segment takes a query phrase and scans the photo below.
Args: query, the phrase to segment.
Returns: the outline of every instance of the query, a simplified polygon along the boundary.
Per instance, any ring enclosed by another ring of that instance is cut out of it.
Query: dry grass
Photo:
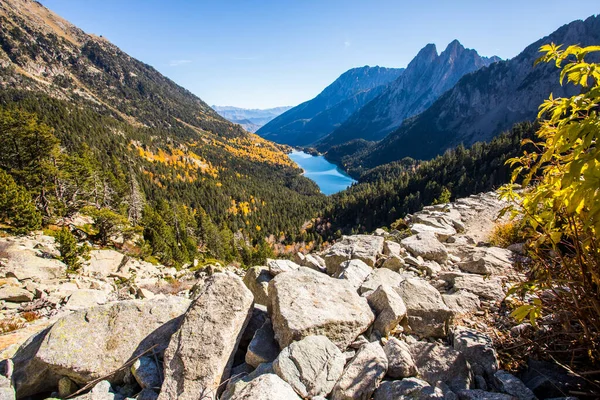
[[[21,321],[17,318],[12,318],[10,319],[1,320],[0,323],[0,334],[3,334],[15,331],[21,329],[25,327],[25,323]]]
[[[40,316],[37,312],[33,311],[29,311],[22,313],[21,316],[23,319],[29,323],[34,321],[40,318]]]
[[[519,221],[508,221],[510,222],[497,223],[494,228],[490,235],[489,242],[493,245],[499,247],[505,248],[513,244],[525,241],[524,240],[524,235],[520,228],[520,224]]]

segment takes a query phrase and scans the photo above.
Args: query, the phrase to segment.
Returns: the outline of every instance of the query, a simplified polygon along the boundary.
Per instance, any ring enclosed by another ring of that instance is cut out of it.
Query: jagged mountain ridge
[[[383,92],[357,111],[338,128],[326,137],[322,139],[317,148],[323,152],[334,146],[356,139],[363,139],[373,141],[380,140],[400,125],[404,119],[420,113],[428,107],[442,94],[454,86],[461,77],[480,68],[499,60],[498,56],[489,58],[480,56],[475,50],[465,48],[458,40],[453,40],[443,52],[438,54],[435,44],[428,44],[415,56],[401,76],[387,86]]]
[[[217,113],[231,122],[241,125],[246,130],[253,133],[279,115],[292,108],[292,106],[285,106],[266,109],[248,109],[230,106],[219,106],[213,105],[212,107]]]
[[[332,131],[353,113],[380,93],[387,84],[395,79],[402,73],[403,69],[364,66],[364,67],[351,69],[343,74],[314,98],[295,107],[276,118],[261,128],[257,132],[260,136],[278,143],[293,145],[307,145],[315,142]]]
[[[468,146],[477,141],[488,141],[498,134],[510,128],[514,123],[522,121],[532,121],[536,118],[539,105],[552,93],[555,98],[575,95],[576,91],[575,87],[559,85],[559,70],[552,64],[539,64],[534,67],[534,61],[540,56],[539,47],[550,42],[567,45],[578,44],[584,46],[600,43],[600,16],[591,16],[584,21],[580,20],[564,25],[554,32],[527,47],[517,56],[512,59],[495,63],[465,76],[450,90],[443,95],[424,112],[404,122],[402,126],[376,145],[357,155],[349,157],[345,160],[350,168],[369,168],[409,156],[418,159],[428,159],[462,143]]]

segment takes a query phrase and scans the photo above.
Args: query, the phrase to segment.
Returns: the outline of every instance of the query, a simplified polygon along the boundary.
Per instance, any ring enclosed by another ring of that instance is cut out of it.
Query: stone
[[[352,236],[344,236],[341,240],[337,242],[323,253],[323,258],[326,264],[327,273],[331,275],[335,273],[342,262],[352,259],[358,259],[363,261],[368,265],[374,267],[378,255],[383,251],[384,238],[380,236],[364,235],[354,235]]]
[[[469,390],[465,389],[457,392],[458,396],[460,400],[514,400],[516,397],[502,393],[498,393],[485,391],[480,389],[473,389]]]
[[[300,270],[279,275],[269,283],[269,291],[271,298],[271,305],[269,309],[276,338],[281,349],[287,347],[290,343],[312,335],[325,335],[343,351],[357,336],[366,331],[375,318],[366,300],[360,297],[354,289],[340,280],[325,275],[306,268]]]
[[[116,397],[109,381],[104,380],[99,382],[93,387],[91,391],[87,393],[73,398],[79,400],[111,400],[122,399],[122,396]]]
[[[106,292],[98,290],[88,289],[81,289],[72,293],[69,298],[65,306],[66,309],[72,311],[84,309],[99,305],[106,304],[108,296]]]
[[[215,399],[219,394],[220,386],[229,376],[235,353],[245,328],[251,318],[253,309],[253,295],[240,278],[232,274],[216,273],[208,279],[198,297],[193,301],[185,315],[179,329],[173,335],[164,356],[164,381],[158,399],[197,399],[203,396],[208,399]]]
[[[273,364],[273,368],[277,375],[292,386],[299,395],[304,398],[310,398],[321,395],[326,397],[331,391],[343,372],[345,363],[345,358],[341,351],[325,336],[309,336],[301,340],[293,343],[283,349]]]
[[[505,292],[502,285],[502,281],[497,278],[484,278],[483,276],[470,274],[462,274],[453,279],[453,288],[457,291],[464,290],[475,294],[483,299],[498,301],[502,300],[505,296]]]
[[[157,400],[159,395],[154,390],[150,389],[142,389],[142,391],[137,395],[136,400]]]
[[[461,352],[472,366],[477,365],[481,367],[490,380],[499,367],[499,361],[490,336],[484,333],[465,327],[460,326],[453,329],[453,345],[454,349]]]
[[[55,259],[44,258],[41,251],[33,249],[30,244],[8,238],[0,238],[0,248],[3,254],[2,267],[3,273],[8,277],[14,277],[20,281],[31,280],[40,281],[64,278],[66,275],[67,265],[60,261]]]
[[[160,371],[153,357],[147,356],[143,356],[135,361],[131,368],[131,372],[136,381],[140,386],[142,388],[151,388],[149,389],[160,388],[162,383]]]
[[[425,260],[431,260],[443,263],[447,260],[448,252],[446,248],[437,238],[434,233],[420,233],[415,235],[407,237],[401,241],[401,245],[409,251],[415,257],[421,256]]]
[[[520,400],[537,400],[537,398],[533,392],[519,379],[513,375],[503,370],[498,370],[494,375],[494,380],[497,387],[503,392],[515,397]]]
[[[240,372],[237,368],[232,369],[232,374],[228,382],[225,390],[219,400],[229,400],[237,394],[248,385],[248,383],[260,376],[266,374],[275,374],[275,373],[272,367],[272,363],[262,363],[257,368],[252,371],[245,370]],[[251,368],[249,365],[245,364],[246,365]]]
[[[378,342],[373,342],[363,346],[352,360],[345,367],[341,377],[334,387],[331,397],[332,400],[350,400],[355,399],[366,400],[370,399],[373,393],[387,372],[388,362],[384,350]]]
[[[272,276],[276,276],[281,273],[294,271],[300,268],[300,266],[292,261],[288,260],[279,259],[277,260],[267,260],[267,264],[269,271]]]
[[[397,272],[406,268],[406,264],[403,258],[399,256],[394,255],[387,257],[383,262],[380,268],[386,268],[391,270]]]
[[[390,337],[384,347],[384,351],[388,360],[388,367],[387,376],[396,379],[400,379],[418,375],[418,370],[412,357],[408,344],[394,337]]]
[[[427,382],[417,378],[408,378],[406,379],[391,381],[384,381],[375,392],[373,399],[376,400],[432,400],[436,399],[443,400],[445,399],[444,393],[439,388],[429,385]]]
[[[383,229],[381,228],[377,228],[374,232],[373,234],[377,236],[384,236],[384,237],[389,235],[389,233]]]
[[[424,261],[424,262],[420,268],[421,270],[425,271],[426,274],[433,277],[433,276],[437,276],[442,270],[442,268],[438,262],[431,260],[426,260],[428,261]]]
[[[258,331],[269,318],[266,306],[255,304],[252,310],[252,314],[239,343],[234,364],[236,364],[245,359],[245,355],[248,348],[257,331]]]
[[[0,288],[0,301],[12,302],[16,303],[29,302],[34,299],[34,294],[24,289],[18,287],[6,285]]]
[[[292,387],[278,376],[274,374],[263,374],[247,383],[244,388],[228,399],[231,400],[299,400],[301,399],[294,391]]]
[[[302,266],[321,272],[326,272],[326,264],[324,260],[319,256],[315,254],[306,254],[298,253],[296,259],[296,263]]]
[[[266,306],[269,302],[268,291],[268,285],[272,277],[267,267],[255,266],[248,269],[243,279],[245,284],[254,296],[255,303]]]
[[[275,339],[271,321],[268,318],[261,327],[255,333],[253,338],[248,347],[245,357],[245,362],[255,368],[260,364],[273,362],[279,354],[279,345]]]
[[[342,263],[339,268],[333,276],[334,278],[346,280],[355,290],[359,290],[358,289],[370,274],[373,270],[373,268],[369,266],[361,260],[349,260]]]
[[[104,277],[108,277],[110,274],[118,272],[120,267],[126,260],[125,255],[114,250],[93,250],[89,252],[90,258],[82,267],[82,273],[93,276]]]
[[[512,262],[514,255],[512,251],[506,249],[495,247],[481,247],[476,249],[466,257],[458,265],[460,269],[466,272],[484,275],[504,275],[513,271]]]
[[[409,345],[410,351],[416,366],[419,372],[419,377],[425,380],[431,384],[441,381],[445,383],[454,391],[470,388],[472,377],[471,371],[468,363],[463,354],[449,347],[433,343],[417,342]]]
[[[384,285],[395,287],[399,285],[406,278],[398,273],[386,268],[380,268],[372,271],[372,272],[367,278],[364,283],[360,287],[358,292],[362,294],[367,292],[376,290],[379,286]]]
[[[586,380],[571,373],[566,369],[552,362],[535,360],[531,358],[527,362],[527,367],[521,376],[524,383],[538,398],[542,399],[565,396],[565,393],[591,391],[591,387]]]
[[[376,314],[376,317],[373,328],[386,337],[392,331],[406,318],[407,312],[407,308],[399,294],[391,287],[386,285],[381,285],[373,292],[367,296],[367,301]]]
[[[463,315],[475,312],[481,307],[480,301],[478,296],[465,290],[461,290],[452,294],[442,294],[442,298],[444,302],[455,316],[458,315]]]
[[[59,379],[58,384],[58,394],[60,398],[65,398],[73,394],[79,390],[79,389],[78,385],[69,378],[67,377],[63,377]]]
[[[413,278],[403,280],[396,289],[397,292],[403,300],[407,308],[408,322],[412,332],[422,337],[442,337],[446,336],[448,324],[452,314],[443,301],[440,293],[432,286],[424,280]]]
[[[171,336],[178,326],[182,315],[190,305],[190,301],[176,296],[151,301],[133,300],[98,306],[75,312],[60,319],[50,327],[31,337],[22,345],[13,358],[15,367],[13,378],[18,397],[24,397],[55,389],[61,376],[67,376],[75,382],[81,384],[106,376],[119,368],[130,359],[155,346],[155,351],[161,353],[167,346]],[[120,382],[123,378],[123,374],[116,374],[110,378],[110,382]]]
[[[384,243],[383,252],[384,255],[392,256],[396,256],[400,257],[403,253],[404,251],[400,243],[394,241],[388,240],[387,239]]]
[[[450,226],[440,227],[435,227],[419,223],[414,223],[410,228],[411,232],[416,235],[419,234],[427,234],[431,233],[435,235],[439,241],[444,242],[449,238],[457,234],[456,228]]]

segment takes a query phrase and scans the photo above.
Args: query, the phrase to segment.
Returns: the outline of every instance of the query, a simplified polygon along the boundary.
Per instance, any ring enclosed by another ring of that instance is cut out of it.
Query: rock
[[[252,310],[252,314],[250,320],[247,325],[240,341],[234,362],[234,364],[244,361],[246,352],[255,334],[269,318],[266,306],[255,304]],[[202,291],[202,288],[198,289]]]
[[[403,281],[396,289],[397,292],[404,301],[407,309],[408,321],[411,330],[418,335],[424,337],[445,337],[447,330],[447,326],[452,314],[448,307],[444,303],[440,294],[435,288],[425,281],[420,279],[411,278]]]
[[[255,368],[260,364],[273,362],[279,353],[279,345],[275,339],[271,321],[268,318],[261,327],[256,332],[248,347],[245,357],[245,362]]]
[[[121,253],[114,250],[92,250],[90,253],[90,259],[82,267],[82,273],[92,276],[107,277],[112,273],[118,272],[122,264],[126,261],[126,257]]]
[[[406,264],[403,258],[402,258],[398,256],[394,255],[386,258],[383,262],[381,266],[381,268],[386,268],[391,270],[397,272],[406,268]]]
[[[417,378],[409,378],[395,381],[384,381],[375,392],[373,400],[432,400],[437,399],[442,400],[446,399],[443,393],[439,388],[429,385],[427,382]]]
[[[470,313],[477,311],[480,307],[480,301],[478,296],[465,290],[461,290],[457,292],[452,294],[443,294],[442,297],[445,304],[446,304],[453,314],[458,315],[462,315]]]
[[[73,394],[79,390],[79,389],[78,385],[69,378],[67,377],[62,377],[58,382],[58,393],[60,398],[65,398]]]
[[[103,291],[90,289],[81,289],[72,293],[69,298],[65,306],[66,309],[74,311],[88,308],[99,305],[105,304],[107,301],[107,293]]]
[[[453,279],[453,288],[457,291],[464,290],[475,294],[481,298],[496,301],[500,301],[506,296],[502,286],[502,280],[495,278],[488,278],[486,279],[482,276],[470,274],[462,274]]]
[[[14,302],[16,303],[29,302],[34,299],[34,294],[24,289],[18,287],[10,286],[6,285],[0,288],[0,301]]]
[[[279,259],[277,260],[268,260],[267,263],[271,276],[275,276],[281,273],[286,272],[294,271],[300,268],[300,266],[292,261],[288,260]]]
[[[565,393],[591,391],[592,389],[583,378],[574,375],[564,368],[552,362],[540,361],[529,358],[527,368],[521,376],[524,383],[538,398],[542,399],[565,396]]]
[[[0,238],[0,248],[3,254],[2,269],[6,277],[15,277],[20,281],[31,280],[40,281],[64,278],[66,275],[67,266],[59,260],[44,258],[42,252],[38,250],[34,250],[32,244],[11,238]]]
[[[522,381],[511,374],[503,370],[498,370],[494,375],[494,381],[497,386],[501,391],[517,398],[520,400],[537,400],[537,397],[535,395]]]
[[[425,260],[431,260],[443,263],[447,260],[448,254],[446,247],[441,243],[433,233],[420,233],[406,238],[401,241],[402,246],[406,248],[415,257],[421,256]]]
[[[248,269],[243,279],[244,283],[252,293],[256,304],[266,305],[269,303],[268,290],[268,285],[272,277],[267,267],[255,266]]]
[[[380,268],[373,271],[367,278],[364,283],[360,287],[358,292],[362,294],[367,292],[376,290],[380,285],[386,285],[391,287],[395,287],[399,285],[402,281],[406,279],[405,277],[389,269],[385,268]]]
[[[419,372],[419,376],[431,384],[441,381],[447,384],[454,391],[469,388],[471,383],[471,373],[470,368],[463,354],[449,347],[433,343],[417,342],[409,345],[410,351]]]
[[[499,364],[496,352],[495,352],[492,339],[486,334],[464,327],[456,327],[453,332],[453,345],[454,349],[462,353],[466,359],[472,366],[477,365],[483,369],[490,380],[499,367]]]
[[[327,269],[327,273],[331,275],[335,273],[342,262],[352,259],[358,259],[364,261],[368,266],[374,267],[378,254],[382,253],[383,249],[384,238],[380,236],[364,235],[355,235],[353,236],[345,236],[328,249],[323,255]]]
[[[360,297],[354,289],[340,280],[332,278],[309,269],[301,268],[300,270],[280,275],[270,282],[269,291],[271,298],[270,313],[276,338],[281,348],[287,347],[291,342],[313,335],[325,335],[343,351],[356,337],[367,329],[374,320],[374,316],[365,299]]]
[[[331,391],[343,372],[345,363],[345,358],[341,351],[325,336],[309,336],[301,340],[292,343],[281,352],[273,364],[273,368],[277,375],[292,386],[299,395],[304,398],[310,398],[321,395],[326,397]]]
[[[374,231],[374,235],[378,236],[382,236],[384,237],[389,235],[389,233],[383,229],[382,228],[378,228]]]
[[[460,400],[513,400],[516,398],[507,394],[499,393],[489,392],[479,389],[474,389],[468,390],[464,389],[466,390],[461,390],[457,392],[458,396]]]
[[[345,367],[341,377],[334,387],[331,397],[332,400],[350,400],[354,399],[367,400],[371,398],[371,396],[385,375],[388,367],[388,362],[384,350],[378,342],[373,342],[363,346],[352,360]]]
[[[252,371],[238,371],[238,368],[233,368],[231,377],[228,382],[225,390],[221,396],[220,400],[228,400],[238,394],[242,389],[246,387],[248,383],[260,376],[266,374],[273,374],[275,373],[272,367],[272,363],[262,363],[257,368]],[[249,367],[251,366],[245,364]]]
[[[513,270],[512,264],[512,260],[514,256],[513,252],[509,250],[496,247],[481,247],[476,249],[461,261],[458,265],[461,270],[471,273],[486,275],[497,275],[499,274],[504,275]]]
[[[388,368],[387,375],[392,378],[405,378],[417,375],[418,371],[410,352],[409,346],[404,342],[394,337],[390,337],[384,347],[384,351],[388,360]]]
[[[360,287],[373,270],[373,268],[369,266],[361,260],[349,260],[342,263],[339,268],[333,276],[336,278],[346,280],[356,291]]]
[[[419,234],[427,234],[431,233],[435,235],[441,242],[445,242],[449,238],[457,234],[456,228],[450,226],[440,227],[435,227],[419,223],[415,223],[410,228],[412,233],[416,235]]]
[[[103,380],[105,381],[101,381],[94,386],[91,391],[83,395],[78,396],[73,399],[79,400],[114,400],[117,398],[113,392],[111,385],[109,381]],[[123,397],[118,397],[119,400]]]
[[[321,272],[326,272],[326,264],[324,260],[319,256],[315,254],[309,254],[303,255],[302,253],[298,253],[296,261],[299,265]]]
[[[240,278],[232,274],[218,273],[211,276],[206,282],[200,294],[192,303],[185,315],[178,331],[173,335],[164,357],[164,381],[158,399],[197,399],[204,396],[208,399],[217,398],[220,386],[229,376],[235,352],[246,326],[251,318],[253,307],[253,295]]]
[[[162,383],[160,371],[154,359],[149,356],[143,356],[135,361],[131,368],[131,372],[137,382],[141,388],[160,388]]]
[[[385,240],[387,241],[384,241],[383,254],[390,256],[395,256],[399,257],[403,254],[404,250],[400,244],[394,241],[389,240]]]
[[[442,270],[442,268],[438,262],[431,260],[426,260],[420,268],[421,270],[425,271],[427,275],[432,276],[437,276]]]
[[[385,336],[395,329],[407,315],[407,309],[401,297],[392,287],[385,285],[381,285],[373,292],[367,296],[367,301],[376,314],[376,319],[374,323],[373,328]]]
[[[297,396],[292,387],[287,383],[276,375],[274,374],[263,374],[247,383],[247,385],[236,394],[228,399],[233,400],[300,400],[301,398]]]
[[[15,369],[13,377],[18,396],[23,397],[55,389],[61,376],[67,376],[78,384],[83,384],[95,379],[106,376],[119,368],[128,360],[156,345],[156,351],[160,353],[167,345],[171,336],[179,325],[180,317],[190,305],[188,300],[176,297],[169,297],[164,299],[148,301],[134,300],[115,303],[75,312],[60,319],[49,328],[33,336],[21,346],[13,358]],[[109,379],[113,382],[120,382],[124,374],[118,374]]]
[[[148,389],[144,389],[137,395],[136,400],[157,400],[158,398],[158,392],[157,394],[154,390]]]

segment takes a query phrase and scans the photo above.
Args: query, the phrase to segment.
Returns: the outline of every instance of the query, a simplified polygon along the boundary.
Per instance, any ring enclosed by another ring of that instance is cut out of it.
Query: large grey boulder
[[[307,254],[297,253],[295,256],[294,261],[298,264],[305,267],[321,272],[326,272],[326,264],[324,259],[319,256],[315,254]]]
[[[454,349],[461,352],[473,367],[477,366],[482,369],[490,380],[499,367],[499,364],[496,352],[494,348],[492,339],[489,335],[466,327],[458,326],[453,331],[453,345]]]
[[[346,366],[341,377],[334,388],[331,397],[332,400],[369,400],[371,396],[387,372],[388,364],[387,358],[383,349],[378,342],[373,342],[362,346],[356,355]]]
[[[480,301],[478,296],[470,292],[463,290],[458,290],[460,291],[450,294],[441,294],[444,302],[455,316],[458,315],[462,315],[475,312],[480,308]]]
[[[159,399],[197,399],[204,395],[206,399],[213,399],[219,394],[220,386],[229,376],[235,352],[245,328],[252,314],[253,306],[253,297],[240,278],[231,274],[218,273],[211,276],[206,282],[200,294],[192,303],[185,315],[180,327],[173,336],[164,356],[164,380]]]
[[[2,254],[2,258],[1,262],[3,274],[8,277],[15,277],[20,281],[28,280],[41,281],[57,279],[66,277],[67,265],[58,260],[44,257],[41,251],[34,249],[32,243],[13,238],[0,238],[0,254]]]
[[[416,235],[419,234],[434,234],[440,241],[445,242],[449,238],[457,234],[457,230],[453,227],[448,225],[444,226],[437,227],[420,223],[416,223],[410,226],[411,232]]]
[[[388,256],[395,256],[400,257],[405,251],[401,245],[397,242],[389,240],[384,241],[383,254],[384,254]]]
[[[245,357],[245,362],[255,368],[260,364],[265,363],[269,363],[275,360],[279,353],[279,345],[275,339],[271,321],[268,318],[264,323],[255,333],[248,347]]]
[[[513,375],[503,370],[498,370],[494,375],[494,380],[497,387],[503,392],[515,397],[520,400],[537,400],[537,398],[533,392],[519,379]]]
[[[109,275],[117,272],[126,259],[125,255],[114,250],[93,250],[89,253],[90,258],[82,267],[82,273],[88,275],[102,277],[108,277]]]
[[[392,287],[397,287],[400,283],[406,279],[403,275],[386,268],[380,268],[374,270],[367,278],[364,283],[360,286],[359,291],[361,294],[376,290],[380,285],[386,285]]]
[[[407,312],[407,308],[399,294],[392,287],[385,285],[381,285],[373,292],[367,296],[368,303],[375,312],[377,317],[374,323],[373,328],[384,336],[386,336],[393,330],[406,318]]]
[[[384,381],[375,392],[373,399],[376,400],[436,400],[434,399],[444,400],[445,398],[444,394],[441,389],[430,385],[427,382],[417,378],[408,378],[406,379],[391,381]]]
[[[448,252],[446,248],[437,238],[434,234],[425,232],[405,238],[400,243],[415,257],[421,256],[425,260],[433,260],[442,263],[446,261],[448,257]]]
[[[74,311],[89,308],[94,306],[106,304],[108,300],[108,295],[105,291],[90,289],[81,289],[74,292],[70,295],[65,307],[68,310]]]
[[[419,372],[419,377],[433,385],[440,381],[446,383],[454,391],[469,388],[472,380],[472,375],[469,364],[463,354],[449,347],[438,344],[423,342],[416,342],[409,345],[410,351]]]
[[[458,265],[460,269],[466,272],[487,275],[504,275],[509,274],[513,271],[512,262],[514,255],[512,251],[506,249],[495,247],[478,247],[466,257]]]
[[[260,376],[266,374],[273,374],[275,373],[272,367],[272,363],[263,363],[253,370],[251,366],[247,364],[242,364],[232,369],[230,378],[228,379],[226,387],[219,400],[228,400],[235,396],[248,385],[248,383]]]
[[[315,396],[327,396],[331,391],[343,372],[345,363],[345,358],[341,351],[325,336],[309,336],[299,341],[294,342],[284,349],[273,363],[273,368],[277,375],[290,384],[298,394],[304,398],[311,398]]]
[[[357,290],[363,283],[373,270],[373,268],[368,265],[360,260],[349,260],[342,263],[339,268],[333,276],[334,277],[340,279],[346,280],[351,286]]]
[[[61,376],[66,376],[80,384],[109,375],[122,366],[125,362],[156,345],[155,351],[160,352],[166,348],[172,335],[177,329],[182,315],[190,305],[189,300],[176,297],[169,297],[161,300],[146,301],[134,300],[99,306],[73,313],[62,318],[49,328],[32,337],[22,345],[13,358],[15,369],[13,377],[18,396],[23,397],[55,389]],[[120,382],[124,374],[116,374],[110,378],[110,382]]]
[[[274,260],[268,260],[267,263],[271,276],[275,276],[281,273],[286,272],[294,271],[300,268],[301,266],[292,261],[283,259],[278,259]]]
[[[378,256],[383,250],[384,238],[379,236],[365,235],[355,235],[353,236],[344,236],[341,240],[337,242],[323,253],[323,258],[325,261],[328,274],[332,275],[336,272],[342,262],[352,259],[358,259],[363,261],[370,266],[374,266]]]
[[[306,268],[300,270],[279,275],[270,282],[269,291],[271,299],[270,313],[276,338],[281,348],[285,348],[294,341],[313,335],[322,335],[326,336],[343,351],[356,337],[366,330],[374,320],[374,316],[368,304],[366,299],[360,297],[354,289],[342,281]]]
[[[468,291],[478,296],[483,299],[498,301],[502,300],[505,296],[505,292],[501,280],[497,278],[486,278],[480,275],[468,274],[461,274],[460,276],[456,276],[453,280],[453,286],[454,290],[459,291],[461,290]]]
[[[247,383],[238,393],[229,398],[229,400],[296,400],[302,399],[296,394],[291,386],[275,374],[263,374]]]
[[[244,282],[254,296],[255,303],[266,306],[269,302],[268,291],[268,285],[272,277],[267,267],[261,266],[255,266],[248,269],[243,279]]]
[[[409,325],[412,331],[416,334],[423,337],[444,337],[447,332],[447,326],[452,315],[450,310],[443,301],[440,293],[426,281],[414,278],[409,278],[400,283],[396,290],[406,305]]]
[[[384,351],[388,360],[388,368],[387,375],[392,378],[404,378],[418,375],[418,370],[412,357],[408,344],[394,337],[390,337],[384,347]]]
[[[34,294],[25,289],[9,285],[5,285],[0,288],[0,300],[3,301],[19,303],[32,301],[34,298]]]

